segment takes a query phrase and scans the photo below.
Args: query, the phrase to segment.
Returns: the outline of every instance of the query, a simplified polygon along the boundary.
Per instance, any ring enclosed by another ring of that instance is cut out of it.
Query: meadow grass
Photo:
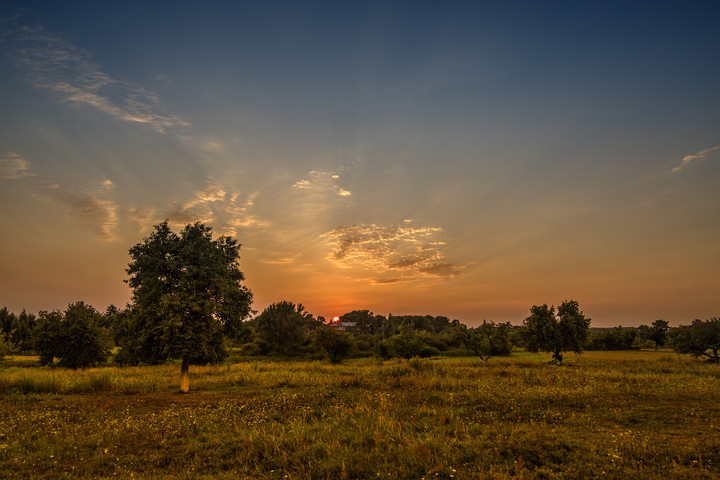
[[[549,356],[523,353],[486,362],[473,358],[447,358],[403,361],[355,360],[336,365],[320,362],[247,361],[234,364],[191,368],[191,394],[178,394],[179,366],[103,368],[80,371],[14,366],[0,371],[0,478],[112,478],[409,479],[575,479],[579,478],[720,479],[720,368],[666,352],[587,352],[580,357],[568,356],[563,367],[548,365]]]

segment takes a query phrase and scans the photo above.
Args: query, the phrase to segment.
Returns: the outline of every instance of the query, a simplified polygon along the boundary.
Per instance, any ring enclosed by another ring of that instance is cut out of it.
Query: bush
[[[393,336],[381,342],[379,347],[380,353],[384,358],[399,357],[409,359],[416,356],[421,357],[427,357],[440,354],[437,349],[428,344],[430,337],[429,331],[421,330],[415,330],[409,327],[403,326],[400,333]]]
[[[349,353],[353,346],[353,341],[349,334],[345,332],[340,332],[333,328],[328,326],[321,326],[316,329],[313,334],[315,344],[320,348],[326,351],[330,359],[331,363],[336,364],[340,363]]]
[[[608,331],[600,332],[592,335],[586,346],[587,350],[629,350],[636,349],[637,330],[633,328],[624,328],[620,326]]]
[[[68,306],[64,314],[57,311],[51,312],[40,312],[38,323],[34,331],[35,345],[42,365],[53,365],[55,358],[59,359],[58,366],[76,369],[89,367],[104,363],[109,353],[111,342],[108,332],[104,328],[97,326],[101,315],[93,308],[81,301]]]

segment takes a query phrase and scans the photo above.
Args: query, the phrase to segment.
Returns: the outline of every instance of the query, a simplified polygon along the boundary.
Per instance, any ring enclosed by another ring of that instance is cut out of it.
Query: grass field
[[[567,479],[590,478],[645,479],[720,479],[720,368],[665,352],[588,352],[581,357],[567,356],[565,367],[550,366],[543,355],[520,354],[486,363],[469,357],[401,361],[354,360],[335,366],[320,362],[251,361],[191,369],[191,394],[178,394],[178,366],[92,369],[78,372],[32,367],[32,359],[15,359],[0,371],[0,478],[112,478],[409,479]]]

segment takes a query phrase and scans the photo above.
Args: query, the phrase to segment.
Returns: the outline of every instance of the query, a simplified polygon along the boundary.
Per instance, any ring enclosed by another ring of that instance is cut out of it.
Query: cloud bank
[[[444,243],[439,238],[443,230],[438,227],[415,227],[406,222],[404,226],[387,226],[371,224],[340,226],[321,235],[321,239],[329,245],[332,251],[328,259],[341,268],[361,267],[369,270],[380,276],[375,279],[375,283],[391,283],[403,280],[410,280],[425,277],[450,278],[459,274],[463,268],[445,260]]]

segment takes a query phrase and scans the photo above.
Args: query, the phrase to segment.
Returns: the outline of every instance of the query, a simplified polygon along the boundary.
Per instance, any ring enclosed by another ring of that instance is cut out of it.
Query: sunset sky
[[[0,304],[15,312],[60,309],[81,299],[101,310],[130,301],[125,272],[129,249],[167,217],[175,229],[199,219],[242,243],[240,265],[259,311],[274,301],[302,302],[311,313],[329,318],[359,308],[377,313],[446,315],[473,326],[484,319],[522,323],[531,305],[576,299],[594,326],[639,325],[663,318],[674,325],[720,315],[720,2],[428,2],[418,1],[298,2],[47,2],[10,0],[0,4]]]

